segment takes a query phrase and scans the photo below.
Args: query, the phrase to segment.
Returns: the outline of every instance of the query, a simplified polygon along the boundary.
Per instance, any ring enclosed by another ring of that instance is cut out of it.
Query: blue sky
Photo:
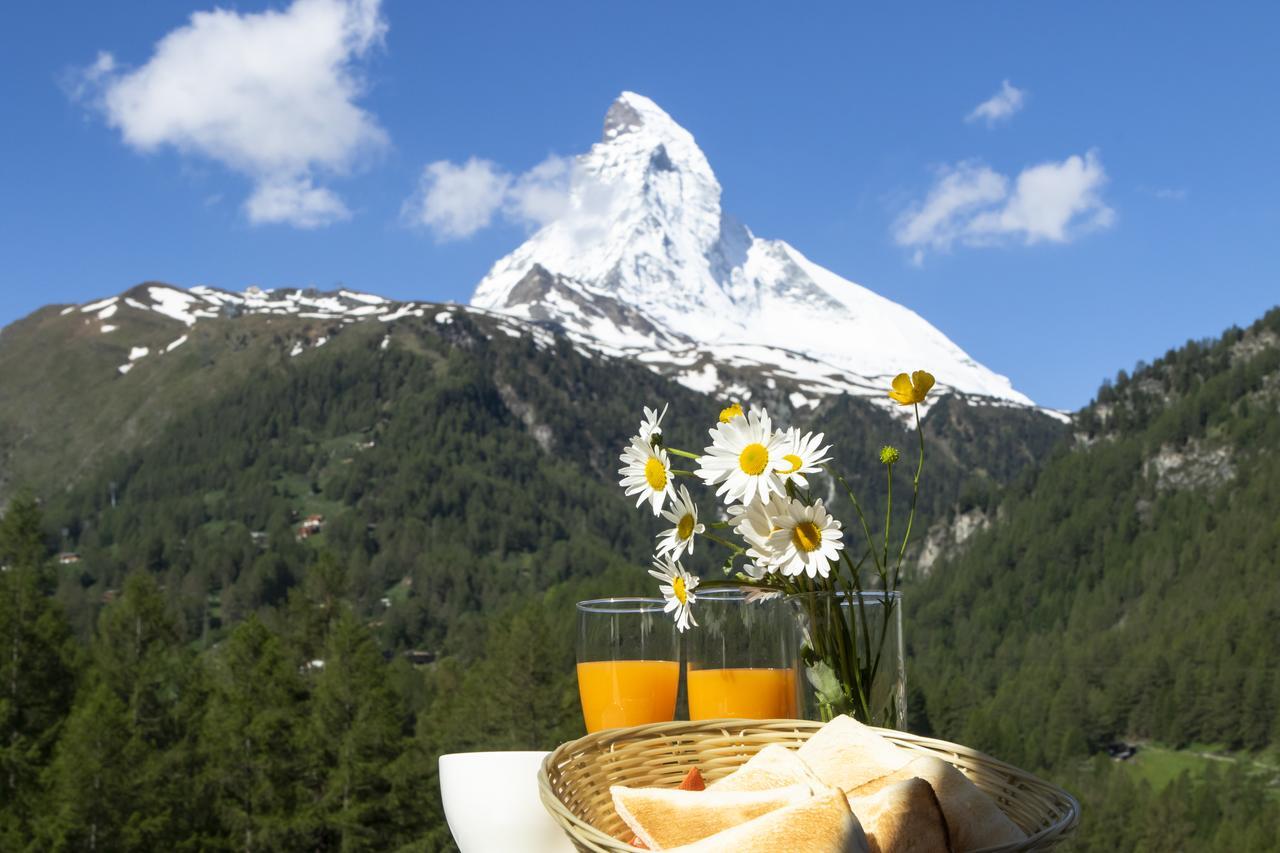
[[[242,33],[270,39],[257,13],[304,16],[287,3],[241,2],[199,25],[200,39],[177,42],[162,63],[152,63],[158,42],[213,6],[206,3],[72,3],[55,0],[14,8],[0,37],[0,92],[9,116],[0,148],[0,325],[49,302],[86,301],[152,278],[182,285],[351,287],[395,297],[465,301],[491,263],[523,241],[526,229],[501,219],[461,240],[407,224],[402,212],[428,163],[482,157],[517,175],[550,156],[578,154],[597,139],[608,103],[624,88],[650,96],[695,134],[724,187],[724,205],[761,236],[784,238],[816,261],[920,312],[974,356],[1043,404],[1073,409],[1087,402],[1103,378],[1186,341],[1251,321],[1280,300],[1280,160],[1274,153],[1280,125],[1280,63],[1274,48],[1280,13],[1273,4],[1023,3],[814,4],[803,14],[775,3],[458,3],[351,0],[334,46],[345,62],[309,55],[307,43],[268,51],[291,89],[212,106],[167,93],[163,72],[176,69],[212,86],[242,73],[245,60],[227,49]],[[976,107],[1004,90],[1021,108],[970,117]],[[302,0],[316,29],[341,0]],[[290,124],[298,114],[315,123],[315,133]],[[1055,221],[1052,205],[1079,205]]]

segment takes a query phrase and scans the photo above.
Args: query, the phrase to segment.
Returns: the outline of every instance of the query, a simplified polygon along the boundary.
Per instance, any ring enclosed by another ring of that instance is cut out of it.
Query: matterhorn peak
[[[924,367],[936,375],[941,389],[1031,406],[1007,379],[977,363],[918,314],[817,265],[784,241],[760,239],[721,210],[721,187],[694,137],[651,99],[624,91],[606,111],[602,139],[573,161],[564,214],[539,228],[525,243],[493,266],[472,297],[472,306],[558,327],[581,345],[616,355],[631,355],[699,390],[742,393],[745,389],[723,387],[716,365],[750,370],[792,383],[796,405],[837,393],[854,393],[889,403],[885,390],[895,373]]]

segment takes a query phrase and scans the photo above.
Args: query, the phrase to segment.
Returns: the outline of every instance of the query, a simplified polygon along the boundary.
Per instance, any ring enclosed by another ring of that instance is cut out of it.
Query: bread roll
[[[850,798],[850,805],[866,833],[871,853],[949,853],[951,849],[946,821],[930,784],[923,779],[911,778],[884,787],[870,796]]]
[[[792,750],[778,744],[770,744],[762,749],[738,769],[708,786],[708,790],[721,791],[753,791],[801,784],[808,785],[816,791],[826,787],[803,760]]]
[[[660,788],[630,788],[615,785],[610,789],[615,809],[626,825],[653,851],[690,843],[802,800],[812,799],[813,791],[808,785],[794,785],[788,787],[757,791],[694,791]]]
[[[832,720],[810,738],[796,753],[824,783],[850,792],[871,781],[897,771],[912,760],[914,754],[898,747],[872,729],[843,714]]]
[[[869,853],[868,841],[843,792],[835,789],[828,789],[822,793],[688,845],[670,849],[686,853]]]
[[[930,784],[939,802],[948,827],[951,846],[958,853],[1026,840],[1026,834],[1006,816],[992,798],[978,788],[962,773],[949,763],[930,756],[920,756],[898,771],[866,784],[851,793],[851,798],[863,797],[908,778],[919,777]]]

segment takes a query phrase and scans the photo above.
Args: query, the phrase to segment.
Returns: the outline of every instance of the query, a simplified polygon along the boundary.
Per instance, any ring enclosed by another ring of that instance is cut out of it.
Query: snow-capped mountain
[[[977,362],[918,314],[818,265],[783,240],[762,239],[721,210],[721,186],[693,136],[648,98],[626,91],[607,110],[602,140],[576,159],[569,173],[564,214],[543,226],[511,254],[497,262],[475,291],[471,306],[560,327],[579,344],[608,353],[634,356],[700,390],[742,395],[747,389],[726,384],[716,367],[752,368],[799,384],[793,402],[845,391],[883,400],[888,379],[900,371],[926,367],[938,377],[940,387],[1007,403],[1034,405],[1008,381]]]

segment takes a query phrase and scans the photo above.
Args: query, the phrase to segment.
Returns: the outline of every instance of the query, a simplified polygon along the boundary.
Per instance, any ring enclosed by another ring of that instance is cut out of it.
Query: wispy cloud
[[[331,189],[314,185],[317,173],[346,174],[369,154],[384,147],[389,139],[374,117],[355,103],[364,91],[358,63],[383,41],[387,27],[380,13],[380,0],[296,0],[284,10],[244,14],[224,9],[194,13],[187,24],[168,33],[156,45],[153,56],[141,67],[125,71],[111,54],[104,52],[68,86],[69,93],[100,112],[128,146],[145,153],[168,147],[186,154],[209,158],[249,178],[255,186],[244,208],[250,221],[314,228],[350,217],[349,209]]]
[[[495,215],[502,207],[512,180],[511,176],[490,161],[472,157],[461,166],[445,161],[432,162],[424,168],[417,191],[404,205],[403,216],[411,224],[426,227],[441,241],[464,239],[490,225]]]
[[[1014,87],[1008,80],[1004,80],[999,91],[991,97],[974,108],[965,119],[968,123],[983,122],[990,127],[1010,118],[1024,106],[1027,92]]]
[[[515,176],[488,160],[472,158],[460,165],[443,160],[425,166],[417,190],[403,205],[403,217],[409,224],[429,229],[439,241],[464,239],[491,225],[498,218],[535,229],[556,222],[569,240],[577,240],[587,232],[597,233],[612,201],[612,192],[583,172],[576,160],[552,155],[524,173]]]
[[[911,207],[898,219],[893,234],[896,244],[913,250],[912,263],[921,264],[926,250],[946,251],[957,245],[980,247],[1019,243],[1030,245],[1043,242],[1066,243],[1089,231],[1109,227],[1115,220],[1115,212],[1102,200],[1101,191],[1108,179],[1097,152],[1092,149],[1083,156],[1073,155],[1059,162],[1051,161],[1025,168],[1013,180],[974,160],[943,168],[925,199]]]
[[[1178,188],[1164,187],[1153,190],[1152,193],[1157,199],[1168,201],[1184,201],[1187,197],[1188,193],[1185,188]]]

